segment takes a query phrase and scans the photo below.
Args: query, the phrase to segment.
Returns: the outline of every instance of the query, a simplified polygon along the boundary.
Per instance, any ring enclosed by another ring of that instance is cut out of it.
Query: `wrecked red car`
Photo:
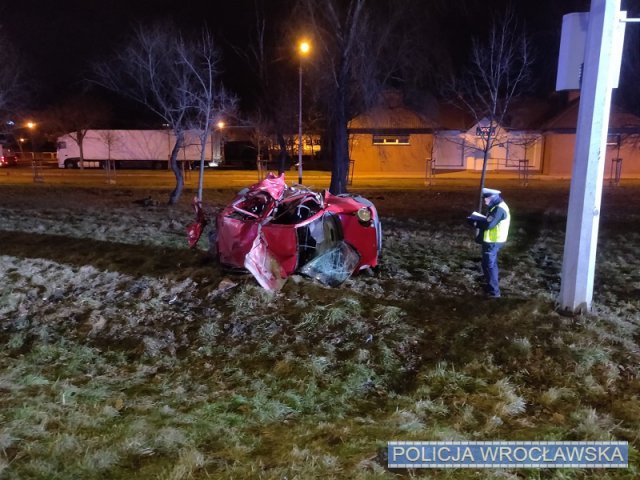
[[[302,186],[286,186],[284,175],[276,176],[270,173],[267,178],[239,192],[235,199],[216,217],[216,248],[219,261],[225,267],[249,270],[265,289],[274,290],[281,288],[287,277],[296,272],[314,278],[327,285],[335,286],[343,282],[352,274],[363,269],[376,267],[381,249],[381,225],[376,209],[370,201],[358,195],[333,195],[327,191],[319,193]],[[206,221],[200,205],[195,202],[197,221],[188,228],[190,246],[196,245]]]

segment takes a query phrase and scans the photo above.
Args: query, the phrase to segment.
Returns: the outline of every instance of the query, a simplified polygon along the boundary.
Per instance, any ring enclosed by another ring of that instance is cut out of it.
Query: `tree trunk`
[[[485,146],[483,154],[483,162],[480,183],[479,191],[478,212],[482,212],[483,203],[483,199],[482,190],[484,189],[488,159],[489,152],[491,148],[490,140],[491,128],[490,129],[485,142]]]
[[[197,196],[199,201],[202,202],[203,196],[204,167],[205,164],[206,146],[209,135],[209,125],[207,125],[200,139],[201,143],[201,149],[199,167],[198,187],[198,191]]]
[[[277,133],[277,140],[279,145],[278,162],[278,174],[280,175],[284,173],[287,167],[289,156],[287,151],[285,139],[281,133]]]
[[[341,194],[347,192],[347,183],[349,167],[349,156],[346,107],[346,95],[343,87],[339,87],[336,98],[334,114],[330,128],[330,134],[333,140],[333,160],[332,175],[330,185],[330,192],[335,195]]]
[[[176,141],[173,147],[170,159],[170,166],[175,176],[176,181],[176,185],[169,197],[168,205],[175,205],[179,199],[183,190],[184,182],[181,170],[177,159],[179,151],[183,144],[184,140],[184,132],[176,132]]]
[[[80,169],[84,169],[84,156],[83,143],[85,134],[81,131],[77,131],[76,134],[77,141],[79,149],[80,163]]]

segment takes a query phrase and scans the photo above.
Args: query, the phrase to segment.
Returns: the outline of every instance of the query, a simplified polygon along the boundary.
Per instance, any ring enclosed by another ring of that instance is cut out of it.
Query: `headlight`
[[[367,207],[363,207],[358,210],[356,214],[358,218],[358,219],[361,223],[365,223],[367,224],[371,222],[372,216],[371,210]]]

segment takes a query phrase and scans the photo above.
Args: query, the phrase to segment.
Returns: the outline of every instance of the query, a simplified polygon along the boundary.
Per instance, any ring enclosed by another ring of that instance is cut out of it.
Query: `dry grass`
[[[501,256],[505,297],[499,302],[485,302],[478,293],[479,253],[462,219],[475,197],[472,189],[448,188],[406,192],[367,193],[382,211],[385,232],[384,257],[377,275],[355,277],[333,290],[296,277],[278,294],[265,293],[249,275],[227,275],[208,258],[205,250],[187,251],[183,233],[192,216],[187,200],[172,210],[160,205],[145,207],[133,201],[148,196],[162,200],[158,192],[110,189],[98,192],[69,188],[1,187],[8,200],[0,207],[0,477],[5,478],[143,478],[184,479],[219,478],[396,478],[398,472],[387,472],[383,452],[388,439],[628,440],[631,444],[632,468],[622,471],[453,471],[409,472],[408,477],[450,479],[528,478],[535,479],[637,478],[640,422],[640,264],[637,203],[640,199],[638,187],[605,191],[593,313],[572,318],[556,312],[567,190],[547,187],[534,205],[531,190],[505,189],[514,216],[512,240]],[[233,195],[230,191],[209,191],[213,210]]]

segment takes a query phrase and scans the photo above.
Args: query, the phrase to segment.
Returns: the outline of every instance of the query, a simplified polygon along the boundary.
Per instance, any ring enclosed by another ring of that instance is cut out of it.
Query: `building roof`
[[[562,111],[545,123],[539,128],[543,131],[568,132],[574,133],[577,127],[577,123],[579,106],[579,99],[575,99]],[[640,117],[625,111],[616,105],[612,105],[610,114],[609,129],[612,131],[625,131],[640,132]]]
[[[504,126],[509,130],[537,130],[543,122],[548,117],[550,110],[550,106],[549,102],[541,99],[524,97],[514,99],[510,104],[504,119]]]
[[[401,132],[408,133],[430,133],[441,130],[467,131],[478,122],[466,111],[452,104],[434,101],[426,107],[417,109],[406,106],[400,93],[395,91],[385,91],[376,106],[352,119],[348,127],[351,133]],[[572,99],[559,113],[549,117],[554,110],[552,102],[531,98],[521,98],[513,101],[502,126],[505,130],[538,131],[548,131],[570,133],[575,133],[579,106],[579,98]],[[616,105],[612,105],[611,110],[609,128],[612,133],[640,133],[640,117],[625,111]]]
[[[476,119],[467,111],[453,104],[445,102],[439,102],[434,99],[418,108],[412,108],[406,105],[403,101],[402,95],[396,91],[385,91],[375,106],[351,120],[348,127],[351,133],[373,133],[377,131],[397,131],[421,133],[429,133],[439,130],[467,131],[477,123]],[[550,110],[548,102],[527,98],[514,100],[503,125],[507,130],[537,130]]]
[[[439,129],[444,130],[448,130],[465,131],[472,127],[476,122],[474,118],[466,111],[456,106],[449,103],[439,103],[437,111],[437,121]]]
[[[350,131],[356,131],[393,130],[403,129],[427,131],[436,128],[436,122],[426,116],[407,107],[403,104],[401,96],[398,92],[388,91],[382,94],[378,104],[365,112],[353,118],[349,123],[348,127]]]

